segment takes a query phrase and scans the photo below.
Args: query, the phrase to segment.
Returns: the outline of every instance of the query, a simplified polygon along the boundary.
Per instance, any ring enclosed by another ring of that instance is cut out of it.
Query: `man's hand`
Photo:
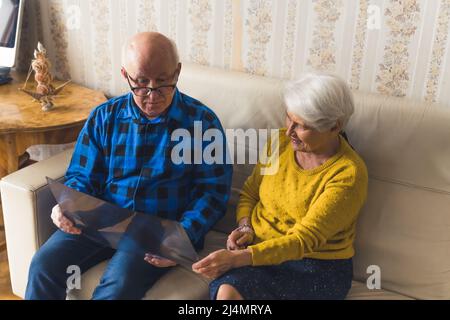
[[[77,235],[81,234],[81,230],[75,227],[73,223],[67,218],[63,214],[59,204],[58,204],[53,207],[51,215],[51,218],[54,224],[61,230],[65,232],[70,234]]]
[[[228,250],[232,250],[245,249],[248,245],[252,243],[254,239],[254,233],[253,229],[250,228],[252,227],[243,226],[245,227],[239,227],[234,230],[228,237],[227,242],[227,248]]]
[[[206,257],[193,265],[192,268],[193,271],[202,275],[208,278],[213,279],[217,278],[223,274],[231,269],[246,266],[252,264],[252,260],[251,251],[247,249],[235,251],[231,251],[223,249],[221,249],[210,254]]]
[[[150,264],[154,266],[164,268],[162,267],[167,267],[176,266],[177,264],[171,260],[158,256],[147,253],[145,256],[144,260]]]

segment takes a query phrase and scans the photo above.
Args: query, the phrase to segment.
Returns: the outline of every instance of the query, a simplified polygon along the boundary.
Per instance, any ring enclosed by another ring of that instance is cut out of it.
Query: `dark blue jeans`
[[[111,259],[94,293],[92,298],[100,300],[109,299],[141,299],[157,280],[171,268],[154,267],[145,261],[143,256],[123,251],[116,251],[108,247],[105,247],[83,235],[71,235],[57,230],[33,257],[30,267],[25,299],[37,299],[48,300],[65,299],[68,279],[73,273],[67,273],[67,268],[72,265],[79,266],[82,273],[104,260]]]

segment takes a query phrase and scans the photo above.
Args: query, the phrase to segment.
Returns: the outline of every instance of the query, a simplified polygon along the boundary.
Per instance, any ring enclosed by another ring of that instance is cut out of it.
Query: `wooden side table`
[[[28,147],[39,144],[63,144],[75,141],[80,131],[92,109],[107,100],[103,93],[71,83],[64,88],[60,96],[55,97],[55,107],[47,112],[42,111],[39,103],[33,101],[31,97],[18,90],[24,84],[25,74],[14,74],[12,83],[5,85],[0,85],[0,179],[18,169],[20,156],[25,153]],[[0,228],[3,228],[3,218],[0,216]],[[59,86],[61,82],[54,85]]]

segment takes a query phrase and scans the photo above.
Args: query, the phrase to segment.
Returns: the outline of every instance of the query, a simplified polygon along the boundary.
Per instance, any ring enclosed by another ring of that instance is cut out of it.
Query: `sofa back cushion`
[[[440,105],[372,94],[355,93],[357,107],[347,130],[352,143],[364,159],[368,167],[370,177],[368,199],[359,219],[357,234],[355,264],[355,277],[361,281],[367,277],[367,266],[376,265],[380,267],[381,275],[381,286],[415,298],[434,299],[450,299],[450,204],[450,110]]]
[[[358,223],[355,247],[354,268],[355,279],[365,282],[369,275],[366,269],[372,265],[379,266],[381,273],[381,284],[383,288],[416,298],[441,298],[450,299],[450,194],[450,111],[438,105],[354,91],[356,110],[346,130],[351,143],[366,162],[370,176],[368,200],[361,213]],[[278,128],[284,125],[284,109],[281,92],[282,81],[240,73],[192,65],[184,65],[179,86],[182,91],[200,100],[216,112],[225,128]],[[234,165],[233,187],[227,216],[214,228],[228,233],[235,225],[235,210],[242,184],[251,172],[253,165]]]
[[[282,127],[284,122],[284,109],[281,92],[282,82],[276,79],[267,78],[236,72],[229,72],[218,69],[188,64],[184,64],[178,85],[181,91],[199,100],[212,109],[218,116],[225,130],[238,128],[243,130],[259,128],[274,129]],[[226,216],[213,229],[228,233],[235,228],[235,211],[241,189],[246,178],[251,174],[254,164],[233,164],[233,177],[231,195]],[[246,143],[243,151],[238,140],[232,141],[228,139],[229,148],[233,149],[236,156],[240,150],[248,154],[253,154],[259,151]]]

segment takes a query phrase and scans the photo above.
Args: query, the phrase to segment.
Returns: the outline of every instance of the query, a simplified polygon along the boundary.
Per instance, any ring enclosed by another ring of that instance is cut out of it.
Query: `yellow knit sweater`
[[[337,154],[318,167],[311,170],[304,170],[296,164],[294,152],[289,138],[285,136],[286,130],[280,130],[279,169],[275,175],[261,175],[262,164],[257,164],[252,174],[244,184],[237,210],[237,221],[249,216],[256,236],[253,244],[249,246],[252,253],[253,265],[276,265],[285,261],[305,258],[328,259],[345,259],[354,256],[353,245],[357,216],[366,199],[368,179],[367,169],[363,161],[341,136],[340,147]]]

